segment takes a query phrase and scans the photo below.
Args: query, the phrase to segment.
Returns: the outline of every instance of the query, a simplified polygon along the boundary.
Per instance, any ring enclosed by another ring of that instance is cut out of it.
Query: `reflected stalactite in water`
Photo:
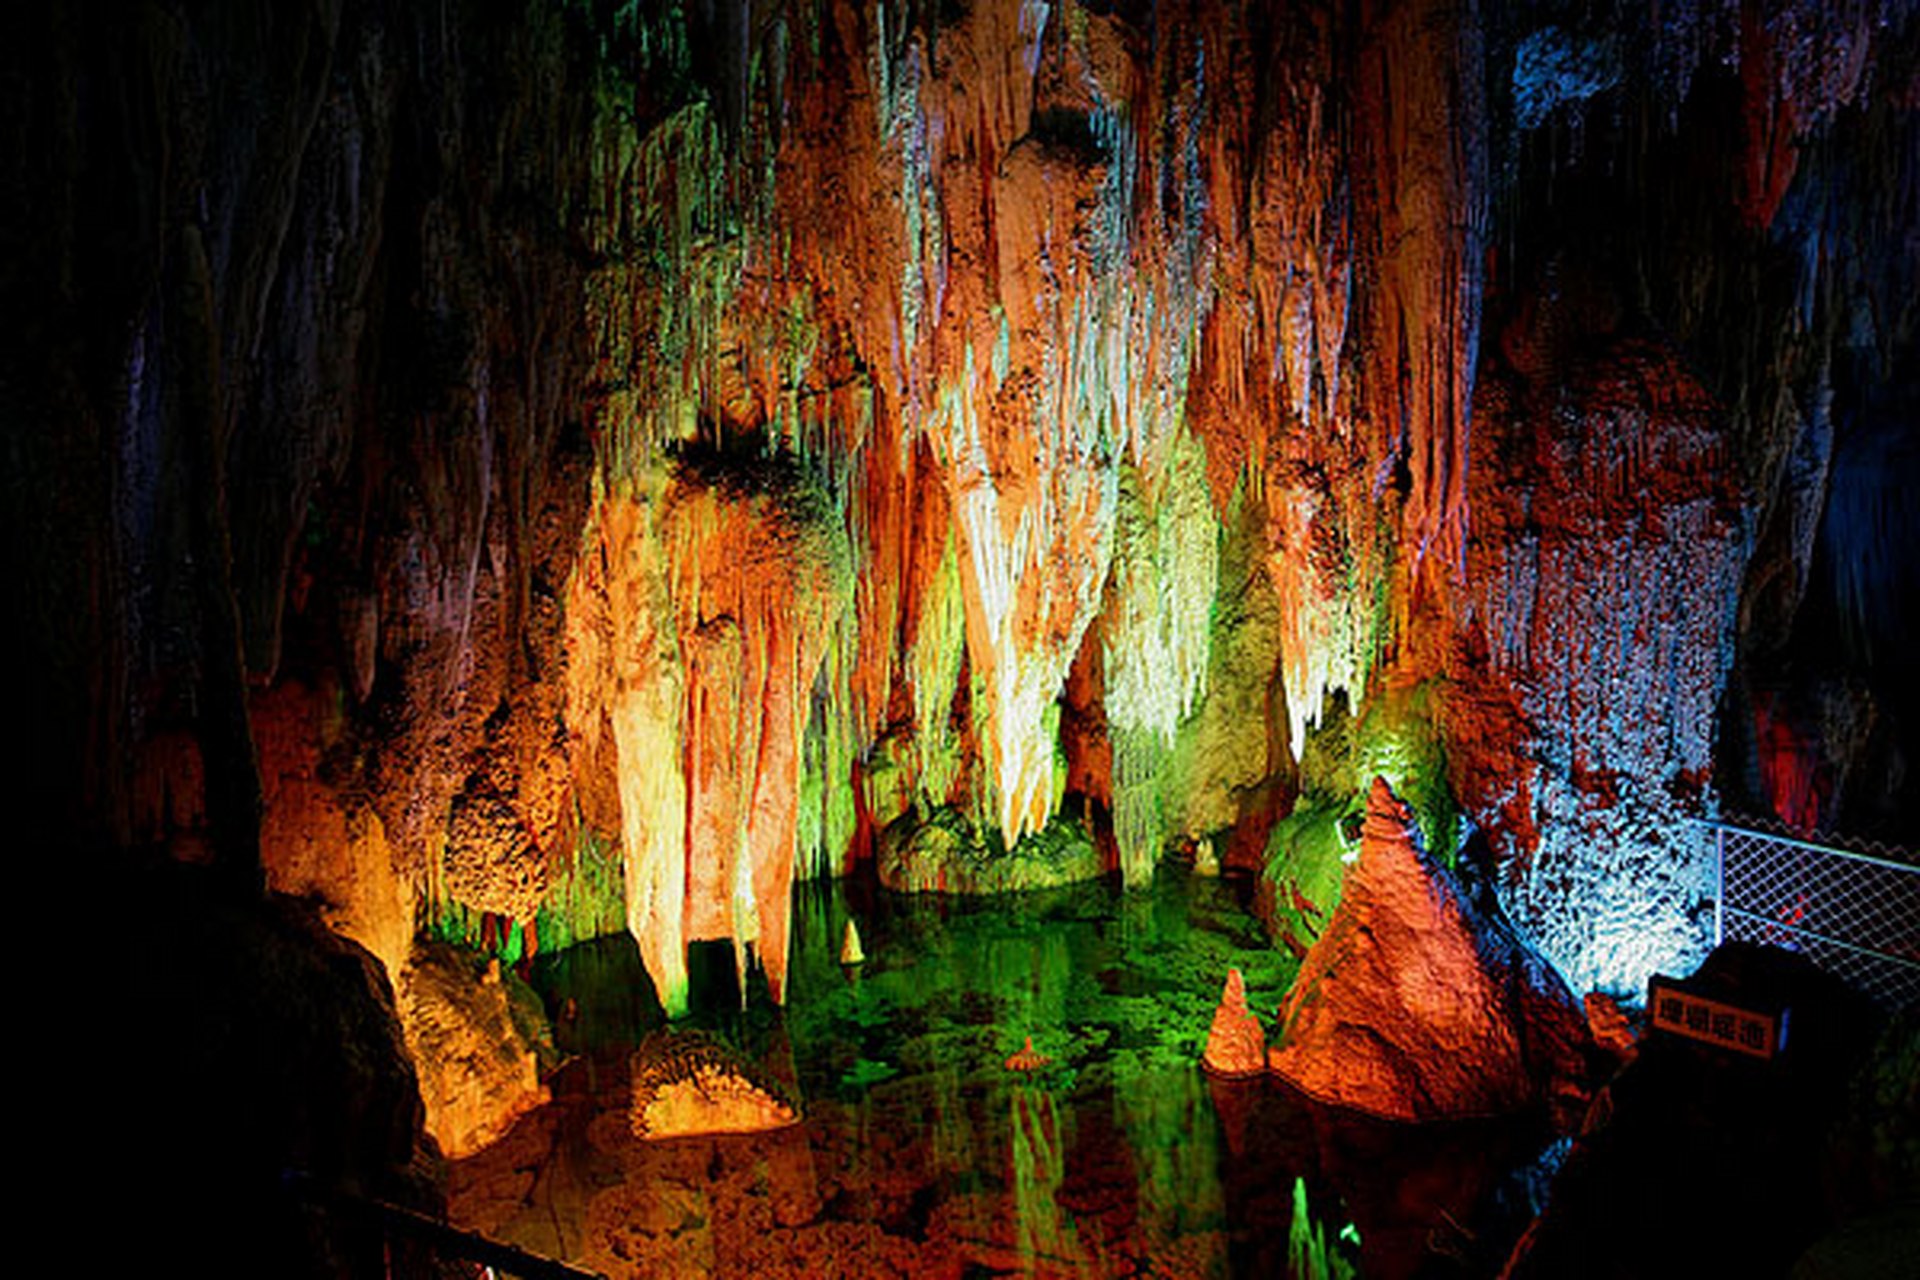
[[[1070,1266],[1081,1260],[1073,1226],[1057,1201],[1065,1169],[1062,1119],[1051,1093],[1043,1086],[1019,1085],[1012,1090],[1009,1159],[1012,1177],[1011,1199],[1015,1223],[1015,1248],[1029,1275],[1043,1263],[1050,1273],[1055,1267]]]
[[[1305,1179],[1296,1177],[1293,1188],[1293,1214],[1289,1231],[1288,1264],[1291,1280],[1352,1280],[1355,1273],[1352,1263],[1338,1251],[1337,1246],[1330,1246],[1325,1226],[1314,1223],[1310,1210]]]
[[[1225,1253],[1226,1204],[1219,1174],[1223,1152],[1204,1077],[1195,1066],[1170,1067],[1123,1054],[1113,1064],[1115,1119],[1131,1150],[1137,1179],[1139,1229],[1149,1240],[1188,1242],[1182,1258],[1197,1269],[1193,1274],[1224,1274],[1228,1271]]]

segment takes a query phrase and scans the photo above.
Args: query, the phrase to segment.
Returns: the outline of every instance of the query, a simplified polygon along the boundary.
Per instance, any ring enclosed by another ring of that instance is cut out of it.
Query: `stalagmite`
[[[1315,1098],[1394,1119],[1425,1120],[1509,1114],[1541,1101],[1549,1079],[1578,1076],[1588,1030],[1561,979],[1502,919],[1474,902],[1453,875],[1424,850],[1411,809],[1378,777],[1369,790],[1360,856],[1349,870],[1340,905],[1309,952],[1279,1011],[1280,1028],[1269,1058],[1272,1069]]]
[[[1242,975],[1238,968],[1229,968],[1220,1002],[1214,1013],[1203,1056],[1203,1065],[1214,1074],[1229,1077],[1253,1076],[1264,1073],[1267,1068],[1265,1036],[1258,1019],[1248,1008]]]
[[[1035,1050],[1032,1041],[1032,1036],[1028,1035],[1025,1039],[1023,1047],[1005,1060],[1006,1069],[1017,1072],[1030,1073],[1038,1071],[1051,1063],[1052,1058]]]

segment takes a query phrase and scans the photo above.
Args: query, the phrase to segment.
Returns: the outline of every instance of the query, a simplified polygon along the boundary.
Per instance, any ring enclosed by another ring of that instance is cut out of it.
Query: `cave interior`
[[[1520,1275],[1853,1274],[1832,1258],[1920,1256],[1915,1020],[1779,948],[1723,948],[1716,820],[1913,867],[1920,530],[1920,7],[1911,0],[646,0],[58,1],[7,14],[4,491],[14,816],[84,934],[101,974],[61,1000],[85,1008],[98,1139],[143,1190],[88,1257],[191,1261],[212,1274],[454,1275],[483,1240],[612,1275]],[[1794,1009],[1795,1043],[1760,1063],[1648,1029],[1653,974],[1754,1009]],[[1871,893],[1907,975],[1920,971],[1920,900],[1911,874]],[[1826,906],[1780,889],[1774,944]]]

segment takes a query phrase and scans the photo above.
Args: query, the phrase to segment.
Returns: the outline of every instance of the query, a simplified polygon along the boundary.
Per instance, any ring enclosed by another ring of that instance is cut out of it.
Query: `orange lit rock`
[[[811,709],[811,692],[852,589],[846,533],[793,461],[689,448],[676,465],[644,473],[630,494],[602,498],[593,515],[597,553],[582,557],[569,588],[567,721],[578,738],[574,768],[589,775],[612,769],[615,779],[583,778],[583,794],[617,797],[627,900],[627,921],[665,1006],[672,1012],[685,1008],[687,943],[717,938],[752,946],[778,1001],[786,973],[789,899],[796,863],[802,737]]]
[[[633,1135],[647,1140],[734,1133],[749,1133],[784,1127],[796,1121],[798,1112],[770,1083],[763,1081],[743,1057],[720,1040],[699,1032],[658,1031],[648,1037],[632,1057],[632,1105],[629,1118]]]
[[[362,944],[380,960],[390,981],[396,981],[405,966],[414,934],[413,892],[398,870],[380,818],[371,807],[354,803],[320,776],[323,751],[342,727],[339,697],[288,680],[254,698],[251,712],[262,787],[261,851],[269,885],[274,891],[319,901],[322,917],[335,932]]]
[[[1615,999],[1603,993],[1591,992],[1584,997],[1584,1008],[1588,1027],[1596,1044],[1623,1061],[1630,1061],[1638,1054],[1638,1037],[1630,1020]]]
[[[657,490],[597,502],[590,523],[595,537],[591,553],[580,557],[568,588],[567,723],[576,744],[574,759],[581,795],[598,798],[594,807],[604,815],[610,796],[621,841],[626,922],[663,1004],[672,1012],[685,1007],[686,790],[682,770],[684,687],[673,620],[667,557],[657,525]]]
[[[539,999],[520,987],[518,1001],[509,987],[516,981],[491,960],[482,969],[460,952],[440,945],[424,944],[416,948],[399,985],[401,1019],[409,1051],[418,1072],[427,1130],[450,1160],[465,1157],[503,1135],[520,1116],[549,1100],[548,1090],[540,1083],[536,1043],[543,1031]]]
[[[787,962],[789,898],[795,867],[801,742],[814,680],[827,651],[829,637],[852,593],[845,530],[832,518],[824,497],[787,464],[703,456],[682,462],[673,484],[667,514],[679,647],[685,667],[684,772],[687,787],[686,938],[752,942],[776,1001],[782,998]]]
[[[1037,1071],[1050,1064],[1053,1060],[1050,1056],[1042,1054],[1034,1049],[1031,1035],[1025,1038],[1023,1048],[1007,1058],[1004,1064],[1007,1070],[1025,1073]]]
[[[1249,1011],[1241,972],[1236,968],[1229,968],[1221,1000],[1214,1013],[1202,1062],[1210,1072],[1225,1076],[1249,1076],[1264,1072],[1267,1066],[1265,1036],[1257,1017]]]
[[[448,894],[468,907],[512,919],[532,919],[546,890],[546,865],[514,806],[485,780],[475,778],[452,800],[442,867]]]
[[[1411,810],[1377,777],[1370,790],[1358,861],[1347,872],[1341,904],[1312,948],[1280,1009],[1279,1043],[1268,1054],[1273,1069],[1312,1097],[1389,1118],[1422,1120],[1512,1113],[1543,1101],[1552,1080],[1578,1072],[1581,1047],[1588,1037],[1583,1020],[1557,975],[1522,943],[1496,911],[1471,901],[1458,881],[1423,850]]]

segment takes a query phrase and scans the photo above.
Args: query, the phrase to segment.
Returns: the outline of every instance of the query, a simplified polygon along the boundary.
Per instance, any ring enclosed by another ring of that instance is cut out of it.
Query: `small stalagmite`
[[[1264,1032],[1257,1017],[1251,1013],[1247,1001],[1242,974],[1237,968],[1229,968],[1220,1003],[1216,1008],[1203,1057],[1203,1066],[1213,1074],[1229,1077],[1246,1077],[1264,1073],[1267,1064]]]
[[[1043,1054],[1034,1049],[1031,1034],[1025,1038],[1024,1047],[1006,1059],[1005,1066],[1008,1070],[1026,1073],[1035,1072],[1050,1064],[1054,1060],[1049,1056]]]
[[[864,963],[866,958],[855,922],[850,918],[846,924],[839,956],[840,963],[845,966],[856,966]]]

